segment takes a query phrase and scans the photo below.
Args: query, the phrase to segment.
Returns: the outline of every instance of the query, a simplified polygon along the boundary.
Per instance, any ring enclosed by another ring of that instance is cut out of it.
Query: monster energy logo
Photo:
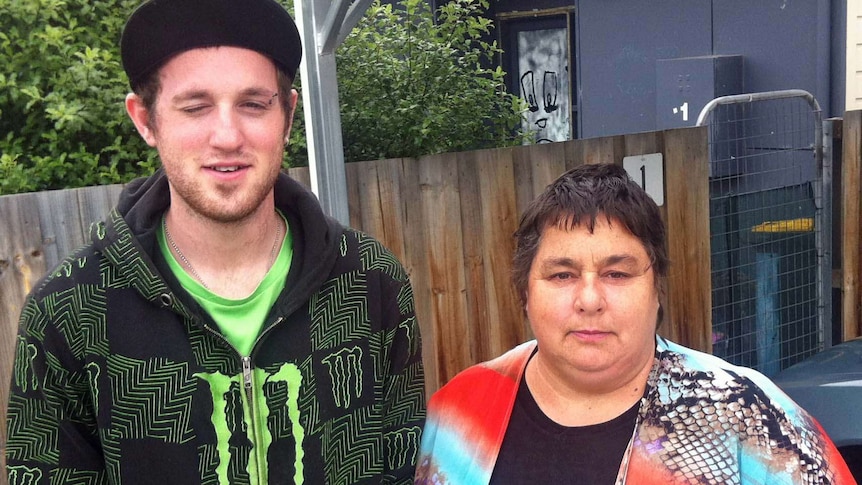
[[[91,385],[94,394],[93,399],[93,403],[95,410],[96,415],[98,415],[99,405],[100,402],[99,397],[99,391],[100,387],[98,383],[99,376],[101,372],[99,366],[95,363],[91,362],[86,365],[86,369],[90,380],[92,384]]]
[[[253,408],[261,413],[257,417],[253,415],[251,403],[246,402],[245,394],[241,392],[243,403],[243,411],[246,435],[253,446],[247,469],[251,483],[268,483],[267,453],[272,442],[272,435],[266,425],[270,411],[265,394],[257,391],[262,389],[264,384],[270,382],[284,382],[287,386],[287,395],[286,404],[295,442],[294,484],[303,484],[303,462],[304,455],[303,444],[305,432],[300,421],[299,394],[302,383],[302,373],[296,365],[286,363],[272,374],[263,369],[253,369],[252,386],[255,391],[255,399],[260,399],[263,405]],[[216,470],[219,484],[230,485],[228,470],[231,455],[229,442],[232,432],[237,429],[236,423],[231,422],[231,414],[228,409],[228,400],[235,394],[230,391],[233,384],[242,390],[243,384],[242,374],[227,376],[219,373],[210,374],[200,373],[195,375],[208,384],[213,398],[213,410],[212,421],[217,435],[217,451],[219,462]]]
[[[421,434],[421,429],[417,426],[392,432],[386,434],[385,439],[389,464],[390,469],[397,469],[406,466],[408,461],[415,464],[420,446]]]
[[[353,396],[359,398],[362,393],[362,369],[361,365],[362,351],[359,347],[352,347],[343,349],[324,358],[323,362],[327,365],[333,386],[332,388],[333,396],[336,406],[343,408],[349,408]]]
[[[37,350],[35,346],[27,343],[24,338],[19,337],[17,340],[17,351],[18,355],[26,355],[27,357],[23,359],[16,359],[15,368],[15,377],[17,384],[21,387],[22,391],[35,390],[39,387],[37,377],[32,368],[31,363],[36,359]]]
[[[41,470],[34,468],[30,468],[23,466],[10,466],[8,470],[8,479],[10,485],[33,485],[39,483],[42,478],[42,474]]]

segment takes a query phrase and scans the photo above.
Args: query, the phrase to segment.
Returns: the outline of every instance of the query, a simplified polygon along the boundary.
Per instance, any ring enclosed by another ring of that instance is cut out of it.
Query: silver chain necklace
[[[204,281],[178,246],[173,239],[166,222],[166,217],[163,217],[162,224],[166,238],[170,246],[190,272],[193,277],[208,291],[212,291],[208,285]],[[278,253],[278,248],[281,237],[281,225],[279,220],[277,226],[276,236],[271,250],[270,259],[268,266],[268,271],[273,265]]]

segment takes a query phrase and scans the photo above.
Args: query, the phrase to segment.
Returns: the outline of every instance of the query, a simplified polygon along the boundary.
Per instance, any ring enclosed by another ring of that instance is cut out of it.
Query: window
[[[508,89],[526,102],[529,108],[523,129],[535,132],[536,143],[562,141],[577,138],[578,129],[577,100],[574,94],[578,92],[573,86],[576,81],[573,52],[575,38],[573,34],[574,12],[569,9],[553,9],[553,10],[523,13],[519,12],[498,15],[498,24],[500,28],[500,44],[504,50],[502,64],[507,74]]]

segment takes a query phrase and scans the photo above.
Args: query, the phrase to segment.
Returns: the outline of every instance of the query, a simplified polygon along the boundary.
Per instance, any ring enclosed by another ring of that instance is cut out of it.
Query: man
[[[277,484],[410,483],[424,417],[424,377],[411,287],[402,265],[379,243],[326,217],[312,194],[279,171],[298,93],[291,88],[301,56],[300,39],[291,16],[274,0],[150,0],[135,11],[126,24],[121,43],[123,65],[133,90],[125,106],[140,135],[159,152],[163,167],[151,177],[130,182],[108,220],[93,227],[91,244],[66,259],[33,290],[22,312],[8,416],[7,464],[10,483]]]
[[[416,484],[625,484],[650,485],[725,484],[770,485],[855,483],[839,452],[814,419],[761,374],[667,341],[655,334],[662,317],[661,296],[669,268],[665,227],[656,204],[618,165],[582,165],[562,175],[526,208],[516,234],[517,244],[513,261],[513,281],[535,337],[493,360],[464,370],[431,397],[416,478]]]

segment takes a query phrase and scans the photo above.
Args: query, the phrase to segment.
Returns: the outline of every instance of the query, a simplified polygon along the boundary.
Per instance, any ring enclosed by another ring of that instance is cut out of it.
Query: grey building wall
[[[581,93],[581,137],[593,137],[655,130],[656,124],[656,64],[658,60],[709,55],[711,51],[711,0],[666,0],[648,1],[626,0],[580,0],[576,10],[578,47],[576,52]]]
[[[705,56],[740,55],[743,63],[741,84],[743,93],[787,89],[804,89],[815,95],[824,110],[824,117],[843,115],[844,100],[844,53],[846,0],[498,0],[492,2],[489,14],[495,16],[509,12],[574,6],[576,19],[574,40],[576,97],[579,106],[578,137],[592,137],[646,131],[657,129],[656,97],[659,90],[677,87],[658,85],[656,67],[659,60]],[[689,124],[694,125],[700,107],[693,106]]]

